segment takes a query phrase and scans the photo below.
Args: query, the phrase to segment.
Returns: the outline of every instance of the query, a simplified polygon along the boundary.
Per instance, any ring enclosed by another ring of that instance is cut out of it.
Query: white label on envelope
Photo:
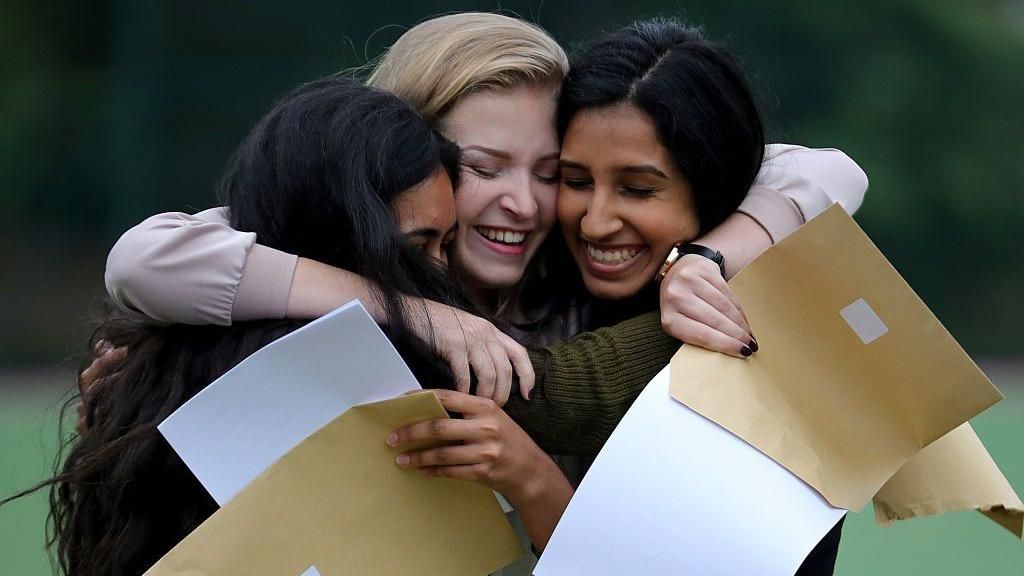
[[[317,570],[315,566],[310,566],[308,569],[303,572],[300,576],[320,576],[320,574],[318,570]]]
[[[888,332],[888,328],[866,301],[862,297],[841,310],[840,314],[864,344],[868,344]]]

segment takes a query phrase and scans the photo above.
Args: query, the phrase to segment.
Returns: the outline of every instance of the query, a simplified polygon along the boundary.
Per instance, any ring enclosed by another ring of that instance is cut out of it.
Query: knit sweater
[[[506,412],[548,453],[590,456],[596,455],[638,395],[660,370],[664,368],[681,344],[662,330],[658,313],[651,312],[612,326],[585,333],[567,342],[557,344],[530,353],[536,373],[536,385],[528,402],[513,393],[505,407]]]

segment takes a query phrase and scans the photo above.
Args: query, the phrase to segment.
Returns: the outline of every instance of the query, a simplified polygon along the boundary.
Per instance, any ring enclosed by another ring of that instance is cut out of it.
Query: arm
[[[773,244],[836,202],[840,203],[848,213],[854,214],[861,205],[868,187],[868,179],[863,170],[847,155],[837,149],[813,149],[787,144],[766,145],[762,166],[747,197],[737,210],[758,222],[769,235]]]
[[[730,278],[778,241],[836,201],[852,214],[860,206],[868,184],[866,175],[849,157],[837,150],[818,150],[789,145],[774,144],[766,147],[764,162],[752,188],[736,212],[714,229],[694,242],[721,252],[725,257],[725,277]],[[677,261],[661,283],[662,326],[667,332],[685,342],[738,357],[746,357],[757,351],[758,346],[742,309],[721,277],[718,267],[698,256],[685,256]]]
[[[662,331],[658,314],[651,312],[610,327],[583,334],[570,341],[557,344],[531,354],[536,375],[536,385],[528,402],[513,396],[505,407],[506,412],[548,453],[575,455],[593,455],[598,452],[638,395],[679,349],[680,343]]]
[[[125,309],[137,312],[157,322],[227,325],[233,320],[260,318],[280,318],[285,316],[292,277],[297,263],[297,257],[255,243],[255,234],[236,231],[229,227],[225,208],[216,208],[193,215],[178,213],[159,214],[147,219],[121,236],[108,255],[105,279],[108,292],[115,303]]]
[[[233,321],[284,317],[302,319],[321,316],[358,297],[376,322],[386,324],[387,316],[364,277],[349,271],[285,253],[256,243],[255,234],[236,231],[229,226],[226,208],[216,208],[196,214],[170,213],[155,215],[125,233],[110,251],[105,278],[108,292],[116,304],[158,322],[227,325]],[[509,396],[512,370],[520,376],[520,392],[525,396],[533,384],[533,373],[525,349],[487,321],[439,303],[411,297],[406,300],[411,321],[420,338],[432,344],[451,366],[460,390],[469,390],[472,370],[478,378],[478,394],[490,396],[502,405]]]
[[[362,277],[347,271],[293,255],[256,243],[255,234],[234,230],[229,226],[226,208],[215,208],[195,214],[166,213],[153,216],[123,234],[108,256],[105,278],[108,293],[117,305],[161,323],[230,325],[232,321],[280,318],[284,317],[302,319],[318,317],[355,298],[359,298],[378,322],[383,321],[383,314]]]

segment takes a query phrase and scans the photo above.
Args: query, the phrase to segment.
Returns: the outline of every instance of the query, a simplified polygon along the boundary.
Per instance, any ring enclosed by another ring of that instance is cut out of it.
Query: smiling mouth
[[[529,232],[493,228],[478,226],[474,228],[481,236],[493,242],[507,246],[518,247],[523,245]]]
[[[623,247],[612,249],[600,249],[589,243],[585,243],[587,255],[592,262],[601,265],[613,267],[618,267],[626,265],[632,262],[639,253],[643,251],[643,247]]]

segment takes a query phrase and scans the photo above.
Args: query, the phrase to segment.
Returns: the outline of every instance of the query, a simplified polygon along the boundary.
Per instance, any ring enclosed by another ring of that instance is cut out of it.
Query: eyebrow
[[[462,152],[471,151],[478,151],[496,157],[504,159],[511,159],[511,155],[509,152],[478,145],[473,145],[462,148]],[[537,162],[558,159],[559,157],[559,151],[553,151],[537,159]]]
[[[668,179],[666,174],[655,166],[647,164],[635,165],[619,167],[615,169],[620,172],[636,174],[648,174]],[[569,168],[589,171],[590,167],[581,163],[569,160],[560,160],[559,165],[563,168]]]
[[[463,147],[463,152],[470,151],[479,151],[492,156],[505,159],[510,159],[512,155],[508,152],[477,145]]]
[[[629,173],[649,174],[661,177],[667,179],[668,177],[664,172],[652,165],[645,164],[643,165],[626,166],[619,168],[619,171]]]

